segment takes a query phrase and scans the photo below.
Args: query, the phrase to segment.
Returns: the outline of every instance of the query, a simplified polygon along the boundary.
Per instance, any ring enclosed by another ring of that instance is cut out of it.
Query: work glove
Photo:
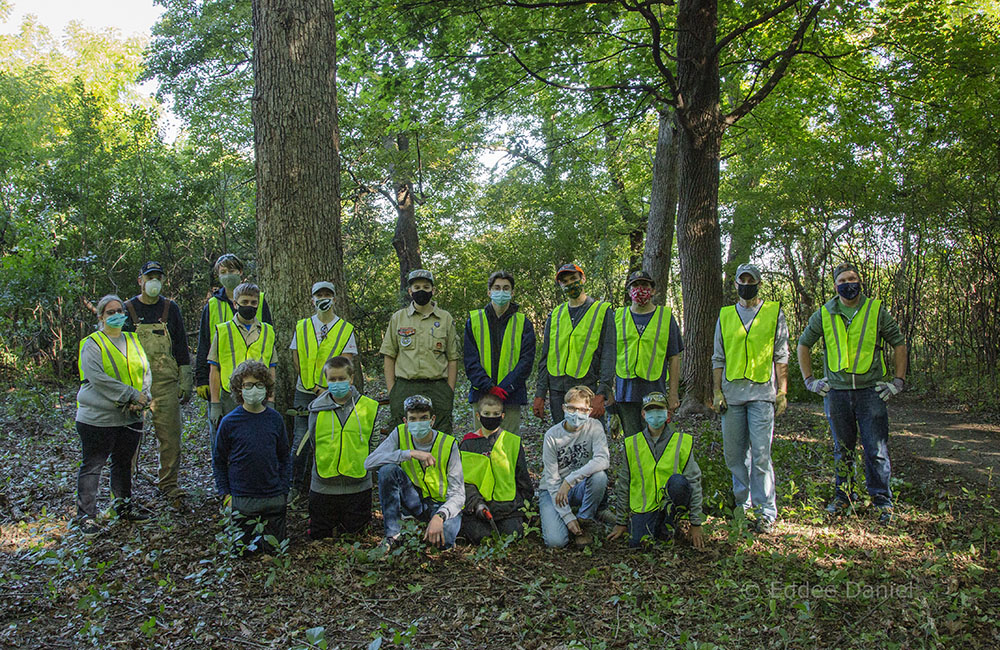
[[[776,394],[775,405],[775,416],[780,416],[785,413],[787,409],[788,403],[786,392],[780,391]]]
[[[507,391],[499,386],[493,386],[488,392],[493,395],[497,397],[503,401],[506,401],[508,397],[508,391]]]
[[[210,402],[208,413],[209,419],[213,425],[216,429],[223,415],[222,410],[222,406],[221,402]]]
[[[545,420],[545,409],[544,398],[540,397],[535,397],[533,401],[532,410],[534,415],[541,420]]]
[[[190,401],[193,391],[193,377],[191,367],[190,365],[183,365],[179,367],[179,396],[181,404],[185,404]]]
[[[723,393],[722,389],[714,389],[712,408],[715,412],[722,414],[727,411],[728,405]]]
[[[485,521],[489,519],[490,512],[488,508],[484,503],[480,503],[476,508],[475,513],[476,517]]]
[[[208,401],[210,398],[210,390],[208,385],[199,385],[196,390],[197,395],[202,399]]]
[[[601,418],[605,413],[605,397],[600,394],[596,394],[592,402],[592,408],[591,417],[596,418]]]
[[[901,392],[904,386],[904,381],[899,378],[894,378],[892,382],[877,382],[875,386],[879,396],[883,401],[887,402],[889,398]]]
[[[812,392],[819,394],[820,396],[825,397],[830,390],[829,382],[824,378],[817,379],[811,376],[805,379],[805,387]]]

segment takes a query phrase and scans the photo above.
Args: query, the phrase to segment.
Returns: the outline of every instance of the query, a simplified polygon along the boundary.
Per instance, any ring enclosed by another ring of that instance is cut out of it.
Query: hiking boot
[[[601,522],[610,525],[616,525],[618,522],[617,518],[610,508],[605,508],[598,511],[596,515],[596,519]]]
[[[892,523],[893,519],[893,510],[892,506],[877,506],[877,509],[879,512],[878,520],[881,525],[886,526]]]
[[[84,516],[76,522],[76,528],[84,538],[93,538],[102,532],[102,528],[98,522],[92,517],[88,516]]]
[[[834,516],[844,514],[850,510],[851,506],[849,501],[840,496],[836,496],[831,502],[826,505],[825,509],[827,513]]]
[[[594,524],[593,520],[587,519],[576,519],[581,529],[581,534],[574,537],[574,543],[577,547],[582,548],[591,544],[593,540],[593,536],[592,531]]]
[[[773,533],[775,522],[772,520],[762,517],[756,521],[754,528],[755,532],[760,535],[769,535]]]

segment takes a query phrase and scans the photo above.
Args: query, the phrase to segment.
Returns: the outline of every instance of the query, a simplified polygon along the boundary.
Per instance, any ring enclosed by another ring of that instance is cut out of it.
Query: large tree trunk
[[[313,281],[329,280],[337,287],[335,307],[341,315],[346,313],[339,193],[340,174],[336,84],[336,29],[333,3],[326,0],[253,0],[253,60],[255,88],[252,103],[256,165],[257,242],[260,279],[271,309],[279,344],[276,401],[280,411],[291,406],[295,378],[292,356],[286,353],[296,321],[310,312],[310,288]]]
[[[664,110],[659,113],[658,134],[652,169],[652,182],[646,238],[642,266],[652,277],[658,290],[655,302],[661,305],[665,303],[671,268],[677,204],[677,186],[678,142],[674,112]]]
[[[401,132],[395,138],[387,137],[384,142],[385,147],[399,159],[390,164],[390,176],[392,180],[394,194],[393,198],[397,216],[397,220],[392,243],[398,257],[400,276],[400,300],[406,302],[406,280],[409,272],[422,267],[418,235],[415,218],[415,207],[412,178],[407,159],[409,148],[409,136]]]
[[[679,157],[678,244],[683,295],[685,340],[684,377],[686,391],[681,413],[708,411],[712,393],[711,366],[715,323],[722,303],[720,232],[717,209],[720,161],[719,154],[724,125],[719,108],[720,89],[717,56],[714,51],[717,29],[717,0],[681,0],[678,4],[678,27],[677,42],[679,95],[678,106],[680,129]]]

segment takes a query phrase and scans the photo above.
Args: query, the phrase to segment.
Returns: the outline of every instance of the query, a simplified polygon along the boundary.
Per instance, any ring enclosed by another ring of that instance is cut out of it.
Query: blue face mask
[[[512,295],[512,291],[502,290],[491,290],[490,295],[492,302],[501,307],[506,306],[511,301]]]
[[[128,318],[126,314],[122,313],[115,313],[105,318],[105,326],[112,328],[120,328],[127,322]]]
[[[328,390],[333,397],[337,398],[341,398],[345,396],[349,393],[351,384],[350,381],[345,380],[343,381],[328,381],[327,386],[328,386]]]
[[[650,429],[659,430],[667,423],[667,411],[662,409],[655,409],[644,412],[644,418]]]
[[[407,429],[414,438],[421,440],[427,437],[431,431],[432,427],[431,421],[427,420],[417,421],[407,422]]]
[[[580,427],[589,419],[589,415],[574,412],[564,411],[565,419],[571,428],[576,429]]]

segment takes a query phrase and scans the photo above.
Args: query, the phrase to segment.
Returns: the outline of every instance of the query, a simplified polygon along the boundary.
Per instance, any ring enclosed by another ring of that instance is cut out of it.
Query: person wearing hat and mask
[[[489,276],[487,291],[490,301],[484,308],[471,312],[465,326],[464,343],[464,362],[466,374],[470,381],[469,402],[475,404],[487,393],[499,398],[504,405],[503,430],[516,434],[519,430],[521,418],[521,407],[527,403],[526,381],[531,372],[535,354],[535,332],[531,322],[520,309],[519,305],[511,300],[514,287],[514,278],[508,271],[496,271]]]
[[[545,398],[547,394],[553,423],[563,420],[563,404],[567,390],[578,385],[588,386],[594,393],[591,416],[600,419],[604,417],[606,400],[610,395],[615,360],[613,350],[608,351],[604,342],[614,336],[610,304],[590,297],[583,291],[586,279],[582,268],[570,262],[556,270],[555,281],[568,300],[550,313],[544,328],[544,335],[539,362],[533,412],[536,417],[544,420]]]
[[[614,316],[614,326],[611,339],[605,341],[606,349],[614,351],[615,369],[615,389],[614,401],[617,405],[624,435],[629,436],[642,430],[643,424],[641,413],[643,397],[652,392],[667,393],[670,418],[679,406],[680,357],[683,347],[681,332],[669,306],[656,306],[652,301],[656,294],[655,283],[649,273],[642,270],[631,273],[625,286],[632,304],[616,309]]]
[[[379,352],[384,356],[384,373],[389,394],[391,419],[394,425],[404,421],[403,401],[414,394],[422,394],[432,399],[437,430],[448,434],[452,433],[452,412],[459,359],[462,355],[452,315],[438,306],[432,299],[436,291],[433,275],[429,270],[417,269],[408,273],[407,284],[411,304],[393,313],[387,328]]]
[[[845,263],[836,267],[833,276],[837,295],[811,315],[805,330],[798,340],[797,356],[806,388],[824,397],[824,407],[833,437],[835,472],[835,497],[826,507],[830,514],[841,514],[852,507],[854,474],[853,467],[855,446],[859,437],[864,451],[866,487],[883,525],[890,524],[893,515],[892,494],[890,484],[891,467],[888,450],[888,416],[886,401],[903,390],[907,363],[907,350],[904,337],[895,321],[880,300],[866,296],[862,291],[860,274],[853,264]],[[821,338],[824,342],[823,378],[813,376],[811,348]],[[883,355],[886,345],[893,347],[893,375],[888,374]]]
[[[692,436],[674,429],[668,420],[669,403],[664,393],[654,392],[644,396],[641,413],[644,421],[644,428],[638,433],[627,437],[624,442],[625,463],[621,464],[615,484],[614,499],[618,523],[608,535],[610,541],[629,533],[629,547],[638,547],[643,538],[670,539],[674,536],[678,520],[686,514],[690,522],[689,539],[695,548],[703,549],[701,471],[694,457]]]
[[[333,312],[334,285],[326,280],[312,284],[311,295],[315,314],[298,321],[290,346],[296,362],[297,375],[294,408],[299,414],[294,420],[292,494],[308,494],[310,468],[313,464],[314,448],[312,439],[307,436],[309,418],[308,413],[309,404],[317,397],[326,392],[327,388],[323,367],[331,357],[343,356],[352,361],[358,350],[353,325]]]
[[[179,472],[181,448],[181,423],[180,404],[188,402],[192,395],[193,383],[188,345],[181,311],[176,303],[162,296],[164,273],[160,262],[148,261],[141,267],[137,282],[142,292],[124,303],[129,320],[121,330],[136,333],[150,365],[152,376],[150,407],[155,434],[158,442],[159,462],[157,488],[163,496],[176,500],[184,495],[179,486]]]
[[[744,264],[737,267],[735,285],[739,299],[736,304],[722,308],[716,325],[713,358],[713,409],[721,414],[725,462],[731,473],[737,517],[752,509],[758,510],[757,532],[770,533],[777,515],[775,485],[771,449],[775,417],[783,414],[787,407],[788,329],[779,302],[763,301],[758,295],[762,277],[759,269],[754,264]]]

